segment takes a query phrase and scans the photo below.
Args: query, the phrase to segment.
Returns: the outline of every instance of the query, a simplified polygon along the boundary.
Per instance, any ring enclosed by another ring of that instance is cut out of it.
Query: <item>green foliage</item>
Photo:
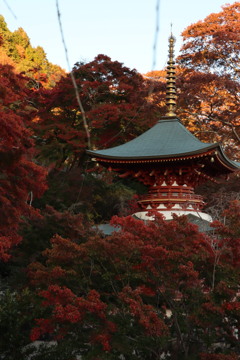
[[[12,35],[13,41],[15,43],[18,45],[22,46],[24,49],[28,48],[30,44],[30,40],[27,34],[24,30],[24,29],[20,27],[20,28],[14,31]]]
[[[8,33],[9,31],[7,25],[3,16],[1,14],[0,17],[0,31],[2,35],[4,35]]]
[[[30,342],[30,330],[34,323],[34,319],[38,316],[41,316],[41,307],[35,302],[36,298],[27,288],[25,290],[17,292],[8,290],[0,295],[0,331],[1,335],[0,340],[0,358],[6,360],[26,360],[24,353],[24,349]]]
[[[51,64],[47,59],[46,55],[42,47],[38,46],[35,48],[31,46],[30,40],[28,36],[25,31],[21,27],[13,32],[9,30],[3,16],[1,16],[0,21],[0,34],[2,46],[0,53],[0,59],[2,63],[7,63],[13,65],[17,72],[23,73],[31,78],[35,80],[38,86],[53,87],[60,78],[65,75],[64,71],[60,67],[56,65]],[[39,74],[45,74],[44,82],[39,78]]]

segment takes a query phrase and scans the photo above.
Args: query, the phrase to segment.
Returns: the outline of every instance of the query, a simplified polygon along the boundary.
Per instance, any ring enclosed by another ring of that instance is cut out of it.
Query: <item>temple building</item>
[[[176,101],[175,69],[174,54],[174,38],[171,34],[169,41],[169,59],[167,69],[167,92],[166,96],[167,114],[163,117],[151,128],[136,138],[122,145],[106,149],[93,151],[89,150],[87,152],[94,160],[111,171],[119,172],[119,177],[136,179],[148,187],[148,192],[139,202],[141,210],[133,215],[142,220],[152,220],[149,211],[154,209],[163,214],[166,220],[171,219],[173,213],[180,215],[187,215],[191,214],[206,221],[211,221],[211,217],[201,210],[205,206],[202,196],[195,194],[194,189],[200,184],[208,180],[215,181],[220,176],[229,174],[240,169],[240,163],[232,161],[227,157],[219,143],[203,143],[185,128],[175,113]]]

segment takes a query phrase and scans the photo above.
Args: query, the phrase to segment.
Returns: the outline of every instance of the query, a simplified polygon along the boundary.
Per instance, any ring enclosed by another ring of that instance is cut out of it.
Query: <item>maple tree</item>
[[[58,347],[67,349],[64,357],[80,355],[84,358],[110,359],[115,356],[135,359],[158,359],[164,354],[172,359],[201,359],[222,359],[234,359],[239,350],[237,334],[239,327],[239,296],[238,292],[239,272],[239,203],[234,203],[227,213],[227,226],[215,222],[215,235],[209,236],[199,233],[196,226],[188,223],[185,217],[175,218],[167,223],[158,214],[155,223],[146,224],[131,217],[121,218],[113,217],[112,224],[122,229],[105,238],[97,234],[89,236],[87,240],[66,238],[57,235],[52,238],[51,247],[43,252],[46,261],[32,263],[29,269],[32,286],[37,288],[46,314],[37,320],[31,334],[32,340],[40,339],[48,333],[49,338],[58,342],[52,351],[57,355]],[[214,357],[216,345],[220,354]]]
[[[224,5],[221,12],[217,13],[213,13],[206,17],[203,21],[199,21],[187,27],[182,34],[184,43],[181,51],[180,62],[185,67],[193,69],[197,71],[209,73],[213,72],[219,75],[230,75],[234,78],[239,78],[239,58],[240,24],[240,3],[237,1],[236,3]]]
[[[221,12],[211,14],[203,20],[191,25],[184,30],[182,34],[183,38],[183,44],[178,61],[181,67],[184,71],[183,74],[179,106],[180,110],[179,114],[194,131],[199,133],[202,138],[208,141],[221,141],[224,145],[226,153],[238,160],[239,158],[240,143],[239,100],[239,56],[240,30],[239,25],[240,21],[240,3],[236,2],[233,4],[223,6]]]
[[[147,100],[148,92],[148,82],[138,73],[125,67],[117,61],[113,61],[105,55],[98,55],[94,60],[87,64],[77,63],[73,69],[73,74],[76,80],[78,91],[85,113],[91,138],[91,147],[108,147],[130,139],[137,135],[156,119],[156,106]],[[57,167],[71,167],[83,163],[84,154],[87,146],[86,134],[83,124],[83,115],[79,108],[71,77],[67,76],[61,80],[53,90],[49,91],[43,89],[41,94],[42,98],[39,103],[40,110],[36,117],[35,130],[39,140],[40,156]]]
[[[180,79],[181,84],[178,105],[178,114],[186,126],[197,136],[201,139],[207,142],[220,142],[224,147],[225,152],[231,159],[239,160],[240,140],[240,136],[239,131],[240,127],[239,118],[239,100],[238,96],[239,90],[239,83],[231,80],[225,76],[218,76],[214,74],[206,74],[193,71],[185,71]]]
[[[43,251],[50,246],[50,241],[53,236],[57,234],[65,238],[79,239],[80,238],[86,240],[90,234],[94,231],[90,228],[94,225],[81,213],[74,213],[70,211],[61,209],[61,212],[48,205],[43,209],[41,211],[41,217],[36,217],[25,222],[21,227],[21,233],[23,240],[15,250],[14,253],[14,257],[12,260],[12,265],[16,268],[18,273],[21,277],[25,274],[25,270],[21,271],[31,262],[42,257],[42,251]],[[23,283],[23,279],[19,282]],[[28,281],[24,284],[27,285]],[[15,287],[17,287],[16,283]]]
[[[61,207],[75,209],[72,211],[82,211],[88,216],[99,220],[111,218],[118,210],[123,211],[128,200],[134,192],[126,186],[121,184],[105,174],[92,163],[90,164],[85,152],[88,143],[83,122],[83,115],[80,111],[70,75],[62,79],[53,90],[41,89],[36,93],[35,105],[39,110],[36,114],[32,124],[36,139],[37,148],[39,152],[37,158],[42,164],[49,167],[49,189],[42,201],[41,208],[44,201],[60,210]],[[127,68],[117,61],[112,61],[107,56],[99,55],[92,62],[85,64],[78,63],[72,70],[77,83],[79,95],[84,108],[93,147],[106,147],[123,142],[137,135],[152,122],[155,121],[158,108],[155,103],[149,100],[149,87],[148,81],[135,71]],[[90,172],[95,172],[92,177]],[[65,184],[63,189],[61,183]]]
[[[30,121],[32,109],[27,100],[29,97],[26,85],[28,80],[20,75],[14,73],[11,67],[7,65],[0,65],[0,84],[1,100],[0,107],[1,119],[0,117],[1,136],[0,147],[1,157],[0,161],[1,165],[0,190],[1,207],[0,234],[0,258],[6,261],[9,257],[9,249],[20,242],[21,238],[18,231],[20,222],[24,221],[24,216],[30,216],[37,215],[37,211],[31,205],[32,197],[40,197],[46,188],[45,179],[46,174],[45,170],[33,161],[34,144],[31,138],[31,133],[26,126]]]

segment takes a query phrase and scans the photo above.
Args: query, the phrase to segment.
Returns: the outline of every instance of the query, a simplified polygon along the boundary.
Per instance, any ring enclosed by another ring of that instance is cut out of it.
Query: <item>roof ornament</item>
[[[174,52],[174,48],[175,38],[172,34],[172,32],[171,31],[171,35],[169,38],[169,59],[167,63],[168,64],[167,69],[167,84],[166,99],[167,111],[166,116],[169,117],[174,117],[176,116],[175,112],[176,104],[176,97],[177,99],[176,92],[176,82],[175,69]]]

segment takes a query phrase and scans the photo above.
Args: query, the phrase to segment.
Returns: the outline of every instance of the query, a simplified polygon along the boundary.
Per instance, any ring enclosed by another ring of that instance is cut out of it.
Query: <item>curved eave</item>
[[[180,160],[193,158],[194,157],[199,157],[204,156],[209,154],[219,146],[219,145],[220,144],[216,143],[211,145],[203,148],[192,151],[181,153],[161,155],[162,154],[152,155],[146,155],[136,156],[129,154],[129,156],[115,156],[107,155],[100,151],[94,151],[88,150],[86,151],[88,155],[100,162],[139,162],[145,162],[143,161],[149,162],[152,160],[153,162],[158,161]]]
[[[133,157],[129,158],[125,157],[104,157],[100,156],[93,151],[87,151],[89,155],[93,156],[93,160],[94,160],[100,163],[104,166],[108,166],[120,164],[124,165],[131,164],[144,164],[174,162],[179,162],[203,158],[201,159],[212,157],[215,159],[215,163],[207,162],[207,166],[210,170],[210,168],[215,169],[214,172],[218,169],[222,173],[230,173],[235,171],[240,170],[240,163],[232,161],[225,154],[220,144],[214,144],[201,150],[189,153],[179,154],[169,156],[137,157]]]
[[[225,154],[221,146],[222,145],[219,145],[218,150],[217,156],[216,156],[219,162],[230,171],[235,171],[240,170],[240,163],[235,161],[230,160]]]

